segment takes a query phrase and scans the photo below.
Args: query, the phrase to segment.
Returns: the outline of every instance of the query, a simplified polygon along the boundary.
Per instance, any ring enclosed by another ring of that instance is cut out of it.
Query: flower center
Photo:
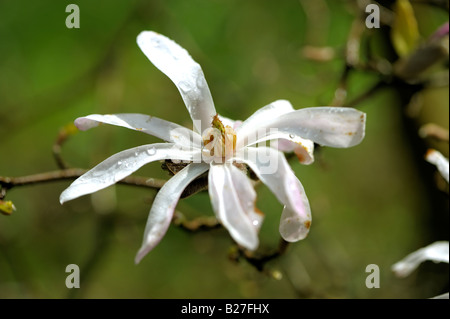
[[[203,156],[207,162],[214,161],[217,163],[222,163],[234,155],[236,146],[236,134],[234,130],[229,126],[225,126],[220,120],[217,113],[213,118],[210,128],[206,129],[202,136],[203,146],[203,150],[202,152]]]

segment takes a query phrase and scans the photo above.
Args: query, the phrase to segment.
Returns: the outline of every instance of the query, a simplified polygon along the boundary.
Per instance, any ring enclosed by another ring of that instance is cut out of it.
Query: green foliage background
[[[155,191],[119,185],[65,204],[59,205],[59,194],[69,185],[69,181],[16,188],[8,192],[6,199],[13,201],[17,209],[11,216],[0,216],[0,298],[415,298],[427,298],[448,290],[448,265],[426,264],[406,279],[395,278],[390,266],[411,252],[436,240],[448,239],[448,234],[437,233],[431,227],[436,218],[448,226],[448,212],[431,212],[430,195],[416,164],[424,158],[415,158],[404,130],[399,102],[392,90],[385,90],[356,106],[367,114],[366,138],[359,146],[349,149],[320,148],[314,165],[303,166],[293,161],[293,168],[304,186],[311,204],[313,219],[310,235],[304,240],[291,245],[285,255],[268,264],[268,269],[281,271],[282,278],[278,280],[258,271],[245,261],[234,263],[227,258],[232,241],[224,229],[191,234],[172,225],[160,244],[138,266],[132,262],[141,242],[146,220]],[[187,50],[202,67],[219,113],[230,118],[245,119],[259,108],[277,99],[288,99],[296,108],[329,105],[344,67],[343,53],[349,30],[357,11],[353,1],[239,1],[235,0],[75,1],[80,9],[80,30],[65,27],[67,1],[0,1],[0,176],[21,176],[57,169],[51,151],[59,130],[77,117],[93,113],[145,113],[191,127],[190,118],[174,85],[146,59],[136,44],[136,36],[143,30],[154,30],[173,39]],[[116,152],[139,145],[156,142],[156,138],[121,128],[104,126],[73,136],[63,147],[63,157],[74,167],[90,168]],[[265,186],[258,186],[258,207],[267,215],[261,231],[261,250],[275,249],[279,239],[278,224],[282,206]],[[424,122],[433,121],[448,128],[448,87],[425,92]],[[416,4],[421,36],[426,37],[449,18],[445,12]],[[181,201],[177,209],[189,217],[213,214],[207,192]],[[305,45],[328,46],[336,49],[336,58],[322,63],[305,59],[301,51]],[[360,94],[377,80],[374,74],[359,72],[350,77],[349,99]],[[81,289],[66,289],[67,264],[78,264],[81,269]],[[367,264],[377,264],[380,268],[380,289],[368,289],[365,285]],[[157,162],[139,170],[138,175],[169,178]],[[448,157],[448,145],[438,144],[439,149]]]

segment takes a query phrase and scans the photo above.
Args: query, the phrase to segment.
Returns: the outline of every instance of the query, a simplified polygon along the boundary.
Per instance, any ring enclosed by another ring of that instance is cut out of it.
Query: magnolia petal
[[[418,250],[410,254],[403,259],[392,266],[392,270],[397,276],[402,277],[408,276],[411,273],[423,262],[427,260],[438,262],[444,262],[449,263],[449,241],[439,241]]]
[[[252,223],[257,219],[252,215],[254,212],[254,206],[256,194],[251,183],[247,177],[237,168],[231,164],[226,164],[222,165],[211,165],[209,173],[209,193],[212,205],[217,217],[228,231],[234,240],[239,244],[250,250],[255,250],[259,245],[258,235],[259,225]]]
[[[366,114],[353,108],[333,107],[314,107],[296,110],[274,118],[270,121],[266,122],[263,126],[255,127],[254,131],[246,131],[246,136],[238,136],[238,142],[243,139],[247,139],[250,134],[256,135],[256,129],[258,139],[264,138],[266,135],[275,134],[279,132],[285,133],[311,140],[321,145],[341,148],[354,146],[361,142],[365,133],[365,126]]]
[[[440,295],[430,298],[431,299],[449,299],[449,293],[445,293]]]
[[[295,144],[294,151],[300,163],[307,165],[312,164],[314,161],[314,144],[315,143],[310,140],[298,138],[302,140],[300,140],[295,142],[290,142]]]
[[[294,111],[294,109],[289,101],[285,100],[277,100],[259,109],[255,112],[248,118],[236,129],[237,137],[237,145],[243,145],[245,139],[249,136],[256,136],[256,131],[259,127],[264,128],[268,127],[265,124],[272,121],[275,118],[287,113]]]
[[[155,136],[169,142],[171,142],[185,146],[201,147],[201,138],[199,134],[178,124],[147,115],[128,113],[124,113],[122,114],[112,114],[104,115],[94,114],[78,118],[74,121],[77,128],[83,131],[97,126],[102,123],[119,126],[138,131]]]
[[[235,127],[235,122],[238,122],[228,118],[221,115],[218,115],[219,119],[222,123],[224,126],[228,126],[234,129]]]
[[[425,157],[428,162],[435,165],[440,173],[444,178],[448,183],[449,181],[449,160],[443,156],[440,152],[436,151],[437,150],[429,149]]]
[[[309,203],[304,190],[300,182],[295,175],[282,153],[270,147],[248,147],[246,155],[241,153],[236,154],[236,160],[245,162],[255,173],[262,182],[274,193],[277,198],[284,206],[280,222],[280,234],[286,241],[293,242],[303,239],[307,236],[311,223],[311,213]]]
[[[236,194],[244,211],[248,216],[253,226],[259,231],[260,228],[264,219],[263,213],[258,210],[255,206],[256,200],[256,193],[252,184],[250,180],[240,169],[233,165],[226,165],[231,177],[232,182],[232,186],[236,190]]]
[[[175,208],[182,193],[187,186],[197,177],[209,169],[209,165],[205,164],[193,163],[184,168],[176,174],[168,181],[164,185],[160,190],[155,198],[149,214],[146,226],[142,245],[135,258],[135,264],[139,263],[145,255],[157,245],[165,234],[171,222]]]
[[[192,59],[188,52],[172,40],[162,35],[152,31],[143,31],[138,35],[137,40],[138,45],[143,52],[152,63],[161,71],[172,80],[177,87],[190,114],[197,132],[202,133],[204,129],[210,126],[213,117],[216,113],[212,97],[200,65]]]
[[[79,197],[88,194],[92,193],[109,186],[128,176],[146,164],[154,161],[166,159],[179,160],[184,160],[188,161],[196,159],[200,156],[200,151],[196,150],[192,151],[183,149],[171,143],[159,143],[153,144],[145,145],[126,150],[113,155],[93,168],[89,171],[77,179],[61,194],[60,199],[61,204],[65,202]]]
[[[314,142],[310,140],[302,138],[298,136],[291,134],[274,130],[270,130],[269,133],[261,138],[251,142],[251,139],[245,141],[245,145],[248,146],[254,145],[271,139],[271,147],[279,150],[285,152],[294,152],[297,156],[299,160],[302,164],[308,165],[314,163]]]

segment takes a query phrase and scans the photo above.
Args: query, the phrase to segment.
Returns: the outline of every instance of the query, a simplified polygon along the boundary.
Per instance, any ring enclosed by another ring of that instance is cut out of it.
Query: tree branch
[[[289,243],[282,238],[281,237],[278,246],[276,250],[270,253],[266,254],[261,254],[257,252],[253,252],[246,250],[239,246],[235,250],[231,251],[229,255],[229,259],[233,261],[238,262],[240,258],[243,258],[253,266],[259,271],[264,271],[265,265],[270,261],[283,255],[287,250]]]
[[[57,181],[66,180],[73,180],[85,174],[88,170],[77,168],[66,169],[48,172],[18,177],[6,177],[0,176],[0,188],[8,190],[15,187],[37,184]],[[163,186],[166,181],[164,180],[139,176],[128,176],[117,183],[141,187],[159,189]]]

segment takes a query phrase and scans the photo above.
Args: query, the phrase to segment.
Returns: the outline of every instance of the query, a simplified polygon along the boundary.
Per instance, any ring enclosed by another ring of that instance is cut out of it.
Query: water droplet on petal
[[[255,219],[255,221],[254,219],[252,223],[254,226],[258,226],[259,225],[259,221]]]
[[[156,48],[160,46],[160,39],[158,38],[153,37],[151,40],[151,42],[152,46]]]
[[[292,139],[296,138],[295,137],[295,135],[293,134],[289,134],[289,137]]]
[[[196,83],[199,88],[203,88],[204,87],[206,83],[204,78],[202,77],[198,77]]]
[[[122,161],[118,161],[118,163],[117,163],[119,166],[122,165],[123,162]]]
[[[156,154],[156,149],[153,147],[149,149],[148,148],[147,153],[148,155],[152,156]]]
[[[179,82],[179,87],[182,92],[186,94],[188,92],[191,90],[191,85],[188,83],[184,81],[180,81],[182,82]]]

